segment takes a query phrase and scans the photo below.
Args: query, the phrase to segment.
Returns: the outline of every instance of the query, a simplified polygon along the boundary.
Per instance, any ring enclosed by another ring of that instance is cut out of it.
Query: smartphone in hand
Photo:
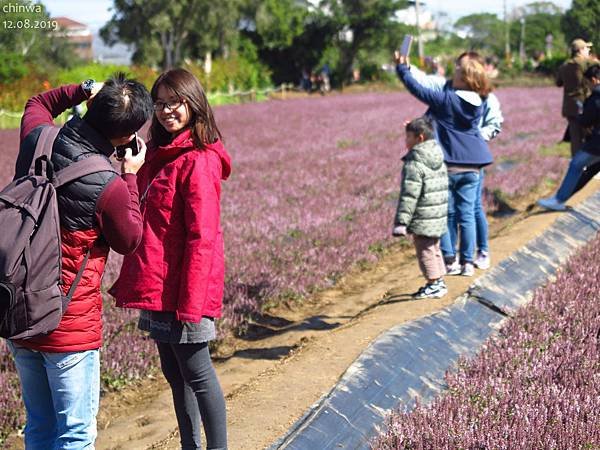
[[[409,56],[412,43],[413,39],[413,35],[408,34],[404,37],[400,50],[400,55],[405,57]]]
[[[125,144],[115,147],[117,159],[123,159],[126,153],[126,149],[129,148],[132,150],[132,155],[134,156],[138,154],[139,152],[138,144],[137,139],[137,133],[135,133],[135,135],[133,139],[129,142]]]

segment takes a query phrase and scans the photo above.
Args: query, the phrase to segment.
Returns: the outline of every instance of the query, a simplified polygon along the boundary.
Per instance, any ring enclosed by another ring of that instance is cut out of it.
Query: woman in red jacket
[[[111,291],[116,298],[118,306],[141,309],[139,328],[148,331],[157,344],[162,370],[171,387],[183,449],[200,449],[200,423],[204,428],[208,449],[225,449],[227,445],[225,401],[209,355],[208,342],[215,338],[215,319],[221,316],[224,276],[224,253],[220,217],[221,180],[227,179],[231,168],[230,159],[221,142],[221,135],[202,87],[194,75],[182,68],[164,72],[155,82],[151,92],[155,112],[151,126],[146,161],[138,173],[138,185],[143,216],[143,234],[141,243],[133,254],[125,258],[119,278]]]

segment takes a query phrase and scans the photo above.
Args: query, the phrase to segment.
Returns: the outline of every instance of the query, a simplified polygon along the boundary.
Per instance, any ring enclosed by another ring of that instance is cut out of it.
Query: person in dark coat
[[[570,162],[569,167],[560,187],[555,195],[538,201],[538,205],[551,210],[561,211],[566,209],[565,202],[600,170],[600,64],[596,64],[586,69],[585,76],[592,84],[592,94],[584,102],[582,114],[577,117],[579,124],[585,128],[591,128],[591,133],[587,137],[583,145]]]
[[[584,79],[583,75],[590,63],[590,48],[592,44],[581,39],[575,39],[571,44],[571,57],[559,68],[556,80],[556,85],[564,89],[562,109],[562,115],[568,120],[568,134],[571,145],[571,156],[574,156],[577,151],[580,150],[583,139],[583,130],[577,119],[579,112],[579,106],[585,99],[589,95],[589,91]]]

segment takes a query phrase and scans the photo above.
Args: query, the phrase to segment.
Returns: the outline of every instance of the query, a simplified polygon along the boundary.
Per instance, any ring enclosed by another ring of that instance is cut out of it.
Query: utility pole
[[[421,64],[423,64],[424,58],[423,42],[422,40],[420,23],[420,19],[419,0],[415,0],[416,25],[417,31],[418,53],[419,59]]]
[[[508,66],[512,65],[511,64],[510,40],[510,35],[507,8],[507,0],[503,0],[504,13],[505,35],[505,61]]]
[[[520,59],[522,64],[524,64],[526,59],[525,42],[525,36],[526,20],[525,16],[522,16],[520,20],[521,24],[521,33],[520,42],[519,53]]]

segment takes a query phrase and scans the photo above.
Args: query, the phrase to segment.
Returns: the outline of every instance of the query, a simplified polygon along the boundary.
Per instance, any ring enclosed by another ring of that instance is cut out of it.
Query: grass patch
[[[558,156],[566,158],[571,158],[570,144],[566,142],[561,142],[551,146],[542,146],[539,151],[541,156]]]
[[[360,143],[359,142],[355,140],[350,140],[342,139],[337,141],[336,146],[337,148],[341,149],[345,149],[356,146]]]

